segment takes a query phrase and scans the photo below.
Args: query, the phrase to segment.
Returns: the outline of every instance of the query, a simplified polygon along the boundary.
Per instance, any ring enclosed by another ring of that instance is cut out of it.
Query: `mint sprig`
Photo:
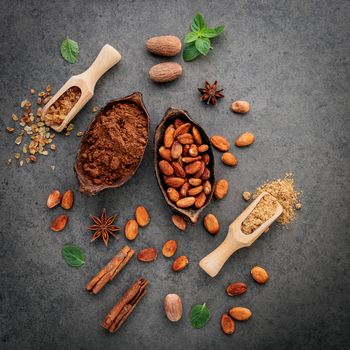
[[[184,38],[185,47],[183,53],[183,59],[186,61],[192,61],[200,55],[206,56],[212,48],[210,39],[217,37],[224,31],[224,25],[221,25],[214,28],[209,28],[206,24],[202,14],[198,12],[194,17],[191,26],[191,32],[187,33]]]

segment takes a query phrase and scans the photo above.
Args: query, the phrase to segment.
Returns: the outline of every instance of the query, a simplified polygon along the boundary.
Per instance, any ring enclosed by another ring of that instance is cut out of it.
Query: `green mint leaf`
[[[205,302],[202,306],[201,304],[193,306],[190,312],[190,320],[193,327],[197,329],[200,328],[204,327],[208,322],[210,318],[210,312]]]
[[[62,251],[62,255],[66,263],[70,266],[74,267],[78,267],[82,266],[85,262],[85,254],[82,249],[77,246],[69,244],[67,244],[63,246]]]
[[[195,41],[195,46],[198,51],[203,55],[207,55],[209,53],[210,47],[211,49],[210,40],[207,38],[200,38]]]
[[[187,33],[184,39],[184,43],[189,43],[193,42],[198,38],[198,34],[194,32],[190,32],[188,33]]]
[[[217,33],[217,35],[219,35],[224,31],[225,27],[224,25],[221,25],[214,28],[214,29]]]
[[[79,53],[79,48],[78,43],[71,39],[67,38],[63,40],[60,47],[60,51],[62,56],[67,62],[71,63],[75,63],[77,60]]]
[[[197,12],[194,17],[191,26],[191,28],[193,32],[197,32],[206,27],[206,25],[203,17],[201,13]]]
[[[213,38],[218,36],[221,34],[218,34],[216,30],[211,28],[204,28],[201,32],[201,36],[207,38]]]
[[[196,48],[194,43],[190,43],[190,44],[185,45],[185,47],[183,51],[183,57],[184,61],[188,62],[193,60],[199,56],[200,54],[200,53]]]

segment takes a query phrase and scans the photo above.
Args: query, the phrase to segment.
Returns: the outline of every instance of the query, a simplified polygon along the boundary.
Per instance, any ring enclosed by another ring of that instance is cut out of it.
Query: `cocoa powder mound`
[[[99,117],[93,126],[89,131],[81,150],[81,163],[84,175],[88,179],[95,185],[112,185],[130,176],[136,169],[143,155],[147,143],[148,135],[148,124],[147,117],[142,109],[134,103],[126,102],[124,103],[117,103],[110,109]]]

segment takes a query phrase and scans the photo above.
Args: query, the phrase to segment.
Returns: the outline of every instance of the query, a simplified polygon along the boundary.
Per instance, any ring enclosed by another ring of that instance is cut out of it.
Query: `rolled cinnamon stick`
[[[123,268],[129,261],[134,254],[134,250],[129,247],[130,246],[125,246],[122,250],[117,253],[94,277],[90,280],[86,286],[86,289],[92,294],[98,294],[108,282],[112,280]]]
[[[148,282],[146,279],[141,277],[135,281],[133,285],[132,285],[118,302],[109,312],[103,321],[101,326],[106,329],[111,333],[116,332],[126,320],[131,313],[144,295],[145,295]]]

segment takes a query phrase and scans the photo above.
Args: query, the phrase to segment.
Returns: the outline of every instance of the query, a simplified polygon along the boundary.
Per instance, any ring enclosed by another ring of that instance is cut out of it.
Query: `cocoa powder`
[[[94,125],[90,130],[82,147],[81,158],[82,167],[84,174],[93,184],[98,185],[104,184],[111,185],[126,178],[134,172],[142,158],[147,141],[148,135],[148,126],[147,117],[142,109],[134,103],[126,102],[124,103],[117,103],[110,109],[99,117]]]

